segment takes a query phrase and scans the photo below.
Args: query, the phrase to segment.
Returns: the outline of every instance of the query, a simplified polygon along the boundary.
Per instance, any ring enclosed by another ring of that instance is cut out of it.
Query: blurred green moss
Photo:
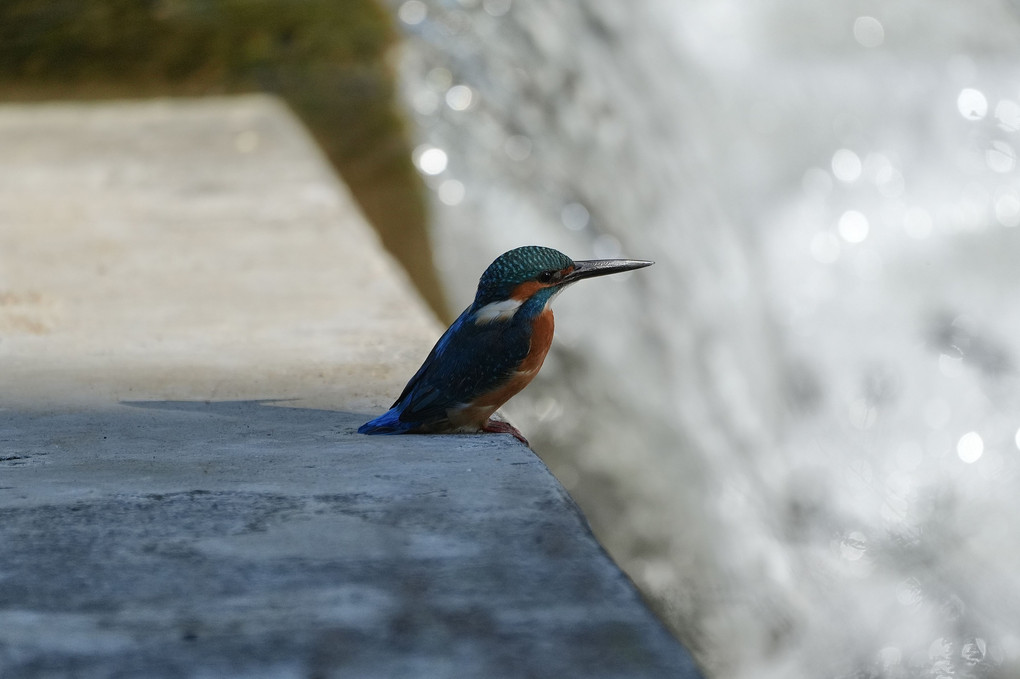
[[[388,249],[400,260],[432,307],[444,318],[446,311],[432,264],[427,236],[423,185],[411,162],[409,139],[395,100],[395,78],[386,58],[397,37],[390,14],[374,0],[71,0],[5,0],[0,3],[0,101],[203,95],[261,91],[279,94],[301,116],[351,190]]]

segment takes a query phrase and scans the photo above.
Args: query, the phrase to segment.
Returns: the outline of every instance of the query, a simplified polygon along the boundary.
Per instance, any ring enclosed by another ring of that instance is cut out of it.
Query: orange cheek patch
[[[567,275],[576,269],[574,265],[570,265],[561,271],[556,281],[549,283],[541,283],[537,281],[527,281],[516,286],[511,293],[512,298],[523,301],[528,299],[538,291],[545,288],[558,284],[562,277]]]
[[[527,281],[515,287],[511,295],[512,298],[523,301],[528,299],[539,290],[549,286],[535,281]]]

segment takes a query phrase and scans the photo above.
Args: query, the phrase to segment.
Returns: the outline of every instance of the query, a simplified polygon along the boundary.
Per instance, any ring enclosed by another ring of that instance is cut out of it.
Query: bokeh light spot
[[[1016,165],[1016,152],[1010,144],[1001,140],[993,140],[991,144],[991,148],[986,151],[986,162],[989,168],[998,173],[1007,173],[1012,171]]]
[[[468,109],[472,103],[473,95],[471,88],[465,85],[457,85],[452,87],[446,92],[445,99],[448,106],[452,109],[458,111],[463,111]]]
[[[984,451],[984,446],[982,438],[977,432],[972,431],[963,435],[959,440],[957,444],[957,453],[960,459],[967,464],[971,464],[977,461],[982,455]]]
[[[867,217],[858,211],[852,210],[848,210],[841,215],[838,224],[838,230],[841,237],[849,243],[858,243],[862,242],[867,238],[869,231],[869,223]]]
[[[855,181],[860,177],[862,169],[862,163],[858,155],[850,149],[839,149],[834,153],[831,163],[833,173],[836,178],[844,182],[850,183]]]
[[[828,232],[822,232],[814,235],[810,244],[810,253],[813,259],[822,264],[831,264],[838,260],[840,253],[840,246],[839,241],[836,236]]]
[[[883,24],[876,18],[869,16],[861,16],[854,21],[853,34],[856,41],[861,45],[868,48],[874,48],[880,46],[884,41],[885,36]]]
[[[996,196],[994,204],[995,217],[1000,224],[1007,227],[1013,227],[1020,226],[1020,193],[1012,190],[1004,190]]]
[[[981,91],[971,88],[965,88],[959,92],[957,100],[957,106],[960,113],[963,117],[969,120],[981,120],[987,115],[988,109],[988,103],[986,97]]]
[[[434,114],[437,110],[439,105],[439,97],[434,91],[423,89],[411,95],[411,104],[415,111],[420,114],[426,116]]]
[[[437,175],[441,173],[446,169],[448,161],[447,154],[441,149],[424,145],[417,148],[414,154],[415,162],[420,171],[428,175]]]
[[[427,6],[420,0],[407,0],[398,8],[398,18],[404,23],[408,25],[416,25],[424,21],[427,15]]]
[[[583,204],[576,203],[570,203],[564,206],[561,211],[561,219],[565,227],[574,231],[579,231],[583,229],[588,225],[590,218],[589,212]]]
[[[1020,103],[1015,101],[1006,99],[999,102],[996,106],[994,115],[1003,130],[1011,132],[1020,130]]]
[[[457,180],[449,179],[443,181],[439,186],[437,190],[437,196],[442,203],[449,206],[456,206],[462,202],[466,192],[463,183]]]
[[[883,168],[876,174],[875,180],[877,188],[882,195],[888,198],[897,198],[903,194],[905,187],[905,182],[902,173],[897,170],[891,166]]]
[[[532,142],[528,137],[521,135],[512,135],[505,140],[503,148],[505,153],[513,160],[518,161],[526,160],[530,155],[532,148]]]
[[[453,78],[452,74],[448,69],[441,67],[431,68],[425,77],[426,84],[437,92],[445,92],[451,87]]]

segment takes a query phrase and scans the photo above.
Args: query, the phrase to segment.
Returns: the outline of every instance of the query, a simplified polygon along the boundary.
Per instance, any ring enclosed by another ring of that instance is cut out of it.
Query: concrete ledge
[[[112,676],[563,677],[682,676],[688,657],[640,602],[631,583],[609,561],[564,492],[533,453],[506,436],[378,438],[351,434],[361,416],[253,402],[152,402],[125,405],[109,411],[45,414],[3,413],[4,458],[0,465],[0,673],[4,676]]]
[[[355,428],[390,399],[428,350],[438,331],[287,111],[272,99],[249,99],[0,109],[0,264],[0,677],[76,676],[471,677],[695,677],[690,658],[642,603],[633,586],[603,552],[568,496],[533,453],[508,435],[365,437]]]

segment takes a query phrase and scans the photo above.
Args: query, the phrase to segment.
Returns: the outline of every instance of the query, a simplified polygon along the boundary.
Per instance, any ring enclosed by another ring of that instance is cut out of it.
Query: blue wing
[[[469,403],[478,397],[495,389],[508,379],[530,350],[531,325],[528,319],[515,317],[506,321],[496,321],[479,325],[475,323],[469,307],[446,331],[388,412],[362,426],[359,433],[403,433],[423,424],[438,423],[447,418],[447,410],[459,404]]]

